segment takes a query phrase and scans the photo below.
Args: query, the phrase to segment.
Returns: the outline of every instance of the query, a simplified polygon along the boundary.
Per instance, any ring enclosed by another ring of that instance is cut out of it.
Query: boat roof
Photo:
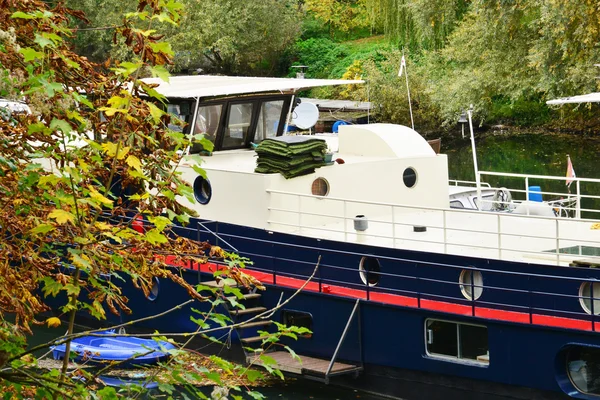
[[[596,92],[587,94],[583,95],[580,95],[550,100],[546,102],[549,105],[556,105],[573,103],[577,104],[582,103],[596,103],[600,102],[600,92]]]
[[[196,75],[192,76],[171,76],[167,82],[159,78],[146,78],[144,82],[160,85],[155,89],[167,98],[198,98],[235,95],[270,92],[295,93],[300,90],[316,87],[365,83],[361,80],[350,80],[310,79],[282,78],[222,76],[206,75]]]
[[[335,100],[325,99],[305,98],[301,98],[301,101],[315,104],[320,110],[345,111],[367,111],[373,108],[371,102],[363,102],[348,100]]]

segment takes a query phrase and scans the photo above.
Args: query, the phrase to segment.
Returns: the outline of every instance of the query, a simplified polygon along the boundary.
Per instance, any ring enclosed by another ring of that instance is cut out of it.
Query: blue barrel
[[[332,132],[334,133],[338,133],[339,127],[339,126],[344,125],[348,125],[348,122],[340,120],[334,123],[332,127]]]
[[[542,197],[541,188],[540,186],[529,186],[528,191],[529,191],[528,196],[528,200],[536,202],[541,202],[543,201]]]

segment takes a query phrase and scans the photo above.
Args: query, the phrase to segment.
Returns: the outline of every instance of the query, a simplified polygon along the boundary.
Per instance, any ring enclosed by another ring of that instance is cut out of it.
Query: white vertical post
[[[282,134],[283,135],[285,135],[287,132],[288,126],[292,119],[292,112],[295,101],[295,95],[292,95],[292,96],[288,113]]]
[[[395,248],[396,244],[396,233],[395,214],[395,210],[393,205],[389,207],[391,207],[392,221],[392,230],[393,246],[391,247]]]
[[[414,129],[414,122],[412,108],[410,93],[409,87],[408,78],[407,68],[405,68],[405,72],[406,82],[407,91],[409,107],[410,114],[411,120],[411,124],[413,131]]]
[[[498,257],[501,261],[502,259],[502,250],[501,231],[501,220],[499,212],[497,215],[497,221],[498,247],[499,255]]]
[[[443,213],[443,231],[444,249],[444,253],[447,254],[447,221],[446,217],[447,215],[447,211],[444,210]]]
[[[298,233],[302,232],[301,231],[302,225],[302,213],[301,208],[302,198],[301,196],[297,196],[298,200]]]
[[[526,197],[525,201],[529,201],[529,178],[528,175],[525,179],[525,185]],[[528,204],[526,208],[527,212],[527,215],[530,215],[530,211],[529,206]]]
[[[581,218],[581,204],[580,206],[581,201],[580,186],[580,182],[578,179],[576,182],[576,203],[577,201],[576,210],[576,218],[579,219]]]
[[[343,200],[343,214],[344,232],[344,241],[347,242],[348,242],[348,238],[347,233],[348,232],[347,225],[347,207],[346,200]]]
[[[559,220],[557,217],[555,220],[556,241],[556,253],[557,257],[556,264],[558,267],[560,264],[560,249]]]
[[[482,208],[481,199],[481,191],[480,178],[478,168],[476,149],[473,126],[472,121],[472,111],[473,105],[471,105],[468,111],[468,115],[470,131],[470,135],[472,150],[474,168],[476,185],[477,193],[477,199],[478,209],[480,212]]]
[[[195,134],[195,129],[199,107],[199,101],[200,97],[196,97],[195,105],[195,109],[193,115],[192,122],[189,135],[192,139]],[[184,153],[185,155],[189,155],[192,145],[189,145],[186,149]]]

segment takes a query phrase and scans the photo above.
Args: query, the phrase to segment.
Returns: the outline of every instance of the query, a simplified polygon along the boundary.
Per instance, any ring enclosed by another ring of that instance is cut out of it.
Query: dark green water
[[[495,135],[484,135],[476,140],[478,164],[481,171],[512,173],[534,175],[548,175],[560,177],[566,176],[567,166],[567,155],[570,155],[573,166],[578,178],[600,178],[600,169],[598,165],[600,150],[600,138],[560,134],[521,134],[512,136],[497,134]],[[449,175],[451,179],[475,181],[470,139],[466,138],[464,140],[458,139],[446,146],[442,146],[442,152],[448,155]],[[567,193],[566,181],[562,180],[551,180],[529,179],[529,186],[540,186],[543,192]],[[521,178],[510,178],[483,176],[482,181],[490,184],[494,187],[501,187],[525,189],[525,180]],[[600,195],[600,184],[580,182],[581,193],[585,195]],[[600,201],[583,198],[581,205],[583,209],[600,209]],[[513,193],[513,199],[524,200],[524,193]],[[576,184],[572,183],[570,191],[576,193]],[[598,215],[581,214],[584,216],[598,218]],[[544,199],[554,198],[563,196],[545,196]]]
[[[570,155],[575,170],[578,177],[592,178],[600,178],[600,168],[598,168],[598,157],[600,153],[600,138],[578,136],[574,135],[524,134],[509,136],[499,134],[485,136],[476,140],[479,169],[485,171],[505,172],[527,174],[565,176],[567,167],[567,155]],[[457,140],[448,146],[442,146],[442,152],[448,155],[449,171],[450,177],[454,179],[474,180],[473,163],[470,140]]]

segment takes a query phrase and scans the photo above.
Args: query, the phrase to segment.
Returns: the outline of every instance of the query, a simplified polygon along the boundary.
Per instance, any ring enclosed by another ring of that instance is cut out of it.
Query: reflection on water
[[[578,177],[595,178],[600,178],[600,171],[597,167],[597,160],[600,148],[600,138],[594,138],[571,135],[527,134],[512,136],[499,135],[489,136],[476,140],[479,169],[485,171],[492,171],[528,174],[565,176],[567,168],[567,155],[570,155],[573,165]],[[474,180],[473,162],[470,141],[466,140],[457,140],[448,147],[441,150],[448,155],[450,177],[454,179]]]

